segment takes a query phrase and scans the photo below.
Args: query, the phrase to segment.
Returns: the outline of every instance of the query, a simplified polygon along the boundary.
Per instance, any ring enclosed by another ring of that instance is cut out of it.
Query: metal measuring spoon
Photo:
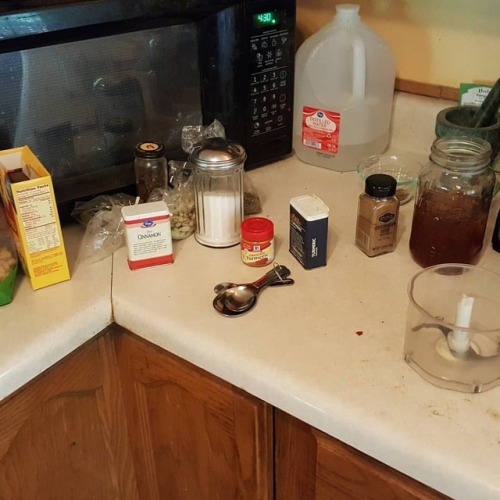
[[[251,299],[249,304],[245,307],[241,307],[236,310],[229,307],[226,299],[225,292],[216,295],[213,301],[213,307],[221,314],[228,317],[233,316],[238,316],[248,312],[256,305],[256,296],[252,299]],[[280,281],[273,282],[268,286],[273,286],[290,285],[294,283],[294,280],[290,278],[285,278]]]
[[[239,314],[247,311],[252,308],[255,304],[257,297],[261,290],[268,286],[272,286],[280,284],[292,284],[294,280],[288,279],[290,273],[289,269],[276,263],[273,268],[263,276],[254,282],[240,285],[227,282],[220,283],[213,288],[217,295],[213,302],[214,308],[223,314],[230,315],[227,311],[231,311]]]
[[[221,294],[226,290],[232,288],[240,286],[260,286],[261,282],[265,281],[269,281],[269,286],[275,285],[274,281],[279,281],[282,279],[287,278],[290,274],[290,270],[285,266],[274,263],[273,268],[260,278],[252,283],[240,284],[229,282],[222,282],[214,286],[214,292],[217,294]]]
[[[237,284],[230,282],[221,282],[214,287],[214,292],[218,295],[230,288],[241,286]],[[280,285],[282,284],[280,280],[278,279],[275,281],[270,283],[269,286],[273,286]],[[285,283],[288,284],[290,283]]]

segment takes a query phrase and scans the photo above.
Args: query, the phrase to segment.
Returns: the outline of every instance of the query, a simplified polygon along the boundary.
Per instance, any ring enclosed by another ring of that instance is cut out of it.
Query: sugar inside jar
[[[241,223],[241,256],[243,263],[253,267],[261,267],[271,263],[274,259],[274,226],[271,220],[261,217],[252,217],[245,220]]]

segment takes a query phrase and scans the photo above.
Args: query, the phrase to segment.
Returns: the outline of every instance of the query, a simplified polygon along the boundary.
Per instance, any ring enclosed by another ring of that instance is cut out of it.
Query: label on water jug
[[[325,153],[334,155],[338,153],[339,136],[340,128],[340,113],[328,111],[304,105],[302,115],[302,145]]]

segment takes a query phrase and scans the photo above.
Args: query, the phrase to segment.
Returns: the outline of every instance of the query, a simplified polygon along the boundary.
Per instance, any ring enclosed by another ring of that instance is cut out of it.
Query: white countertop
[[[295,285],[266,289],[252,313],[235,318],[223,318],[212,308],[213,286],[220,281],[251,282],[270,268],[251,268],[241,263],[239,246],[220,250],[201,246],[192,238],[174,243],[174,265],[131,271],[127,268],[125,247],[118,250],[113,257],[89,266],[75,266],[75,249],[82,232],[77,226],[64,229],[73,276],[69,282],[33,292],[24,278],[17,286],[13,303],[0,309],[0,400],[107,326],[113,320],[141,336],[395,468],[454,498],[500,499],[500,387],[480,394],[466,394],[435,387],[423,379],[403,361],[408,281],[421,268],[411,260],[408,245],[413,203],[401,206],[397,251],[369,259],[353,245],[357,202],[362,186],[355,172],[341,173],[306,165],[294,157],[247,173],[247,179],[261,198],[263,213],[275,223],[276,261],[290,268]],[[328,257],[327,267],[305,271],[288,251],[289,198],[303,194],[316,194],[330,207]],[[392,148],[414,151],[425,158],[433,138],[432,123],[417,130],[413,119],[407,127],[395,127]],[[397,96],[395,122],[414,113],[417,103],[427,124],[448,102],[411,96]],[[479,266],[500,272],[500,254],[493,252],[488,241]],[[486,237],[491,238],[493,223],[500,204],[500,196],[495,197]],[[109,299],[112,282],[112,307]]]

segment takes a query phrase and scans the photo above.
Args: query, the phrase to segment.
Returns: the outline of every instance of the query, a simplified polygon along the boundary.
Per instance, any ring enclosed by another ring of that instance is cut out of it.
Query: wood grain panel
[[[459,89],[440,85],[414,81],[410,80],[400,79],[397,78],[395,84],[396,91],[397,90],[408,93],[441,99],[454,101],[458,103],[459,99]]]
[[[128,417],[141,497],[149,499],[189,500],[236,499],[267,499],[272,497],[272,466],[273,462],[272,443],[272,408],[229,384],[133,335],[123,331],[117,339],[118,362],[121,368]]]
[[[101,336],[83,347],[2,402],[0,406],[0,499],[5,500],[65,500],[138,499],[132,460],[129,446],[113,345],[108,336]]]
[[[276,500],[417,500],[445,499],[443,495],[397,471],[283,412],[275,410],[276,452]]]

